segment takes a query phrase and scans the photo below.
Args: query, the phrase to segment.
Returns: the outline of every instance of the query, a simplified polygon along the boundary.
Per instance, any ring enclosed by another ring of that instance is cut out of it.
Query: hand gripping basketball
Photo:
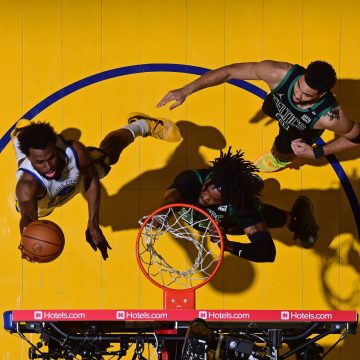
[[[55,260],[62,252],[64,247],[65,241],[64,235],[61,228],[54,222],[47,220],[37,220],[27,225],[24,229],[19,247],[22,253],[23,258],[31,262],[46,263]]]

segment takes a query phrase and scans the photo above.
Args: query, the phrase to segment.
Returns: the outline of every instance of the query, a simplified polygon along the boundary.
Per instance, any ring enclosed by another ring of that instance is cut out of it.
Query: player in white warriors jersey
[[[13,134],[13,140],[18,164],[16,189],[17,207],[21,215],[20,224],[21,234],[27,225],[41,217],[49,215],[53,210],[67,202],[73,197],[84,190],[88,206],[88,225],[86,231],[86,239],[95,251],[99,249],[105,261],[108,256],[107,250],[111,249],[99,226],[100,185],[99,179],[106,175],[110,170],[111,166],[117,162],[122,151],[138,136],[149,136],[168,141],[175,142],[181,139],[180,131],[175,124],[168,120],[156,119],[143,114],[135,114],[129,118],[127,126],[109,133],[102,141],[99,148],[87,147],[78,141],[66,141],[54,131],[50,124],[43,122],[31,122],[27,120],[20,120]],[[23,258],[32,261],[30,257],[21,250]]]

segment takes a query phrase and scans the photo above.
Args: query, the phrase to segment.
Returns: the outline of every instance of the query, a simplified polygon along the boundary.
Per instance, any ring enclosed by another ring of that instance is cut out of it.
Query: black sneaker
[[[304,196],[299,196],[295,201],[291,210],[291,222],[289,228],[294,234],[294,240],[299,239],[301,243],[302,247],[307,248],[313,247],[317,239],[317,235],[319,228],[316,222],[313,206],[311,201],[308,197]]]

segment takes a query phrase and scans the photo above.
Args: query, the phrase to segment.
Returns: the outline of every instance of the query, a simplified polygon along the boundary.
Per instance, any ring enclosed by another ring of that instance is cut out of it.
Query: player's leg
[[[107,165],[112,165],[116,163],[119,159],[121,152],[129,145],[133,142],[136,136],[128,129],[125,127],[120,129],[113,131],[107,134],[100,144],[100,149],[108,155],[109,159],[109,164]]]
[[[316,223],[312,202],[307,196],[299,196],[295,201],[290,212],[285,211],[272,205],[266,204],[263,205],[263,214],[264,220],[268,228],[279,228],[287,226],[294,234],[294,240],[299,239],[301,244],[305,248],[310,248],[315,244],[319,227]]]
[[[291,221],[291,213],[287,211],[281,209],[275,206],[268,204],[263,204],[263,208],[262,211],[264,219],[265,222],[268,228],[280,228],[284,227],[289,226],[289,225]]]
[[[291,147],[291,141],[288,136],[286,132],[280,128],[279,134],[275,139],[273,146],[270,152],[265,153],[256,160],[255,164],[261,172],[273,172],[281,170],[293,161],[296,157],[293,153]]]
[[[180,141],[181,137],[180,131],[174,123],[166,119],[157,119],[141,113],[133,113],[128,120],[128,124],[122,128],[111,132],[103,139],[100,145],[100,149],[109,155],[110,162],[109,166],[115,164],[119,159],[121,152],[139,136],[145,137],[150,136],[154,138],[172,142]]]

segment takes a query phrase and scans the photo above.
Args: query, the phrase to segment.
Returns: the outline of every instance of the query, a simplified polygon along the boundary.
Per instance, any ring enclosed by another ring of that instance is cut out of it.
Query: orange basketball
[[[48,220],[37,220],[26,226],[22,235],[21,244],[25,253],[37,262],[44,263],[52,261],[58,257],[62,253],[65,242],[63,231],[56,223]]]

